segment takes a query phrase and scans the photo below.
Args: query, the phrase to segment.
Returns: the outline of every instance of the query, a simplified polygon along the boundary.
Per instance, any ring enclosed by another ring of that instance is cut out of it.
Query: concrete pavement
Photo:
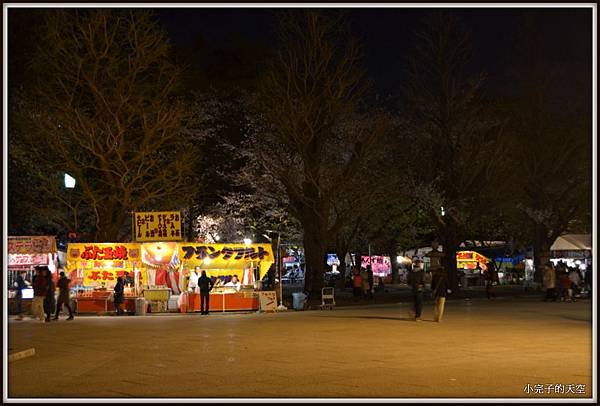
[[[448,303],[443,323],[432,323],[432,307],[425,307],[423,322],[416,323],[407,318],[409,304],[398,304],[335,309],[331,311],[311,311],[268,314],[248,313],[244,314],[176,315],[113,317],[83,317],[44,324],[31,320],[9,320],[9,353],[34,346],[36,355],[8,363],[8,398],[211,398],[266,398],[369,398],[373,401],[384,398],[408,399],[413,398],[520,398],[565,397],[590,399],[592,395],[592,313],[589,299],[571,303],[545,303],[536,298],[456,301]],[[550,384],[566,386],[555,386],[559,393],[547,393]],[[541,394],[534,393],[537,384],[544,385]],[[584,394],[565,392],[582,390],[585,384]]]

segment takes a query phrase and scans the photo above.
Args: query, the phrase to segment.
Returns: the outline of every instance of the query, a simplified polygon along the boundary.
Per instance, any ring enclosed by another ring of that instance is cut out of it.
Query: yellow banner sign
[[[182,222],[181,213],[178,211],[170,211],[168,212],[135,212],[133,221],[134,231],[134,237],[135,241],[178,241],[183,239]]]
[[[193,268],[197,266],[208,271],[215,270],[210,274],[228,275],[234,270],[243,270],[250,267],[260,266],[259,277],[262,279],[274,262],[274,255],[270,244],[252,244],[247,246],[243,244],[214,244],[192,243],[179,243],[179,259],[185,268]]]
[[[141,264],[141,258],[140,245],[133,243],[69,243],[67,249],[67,270],[102,268],[132,268]]]
[[[101,268],[97,268],[93,269],[84,269],[84,274],[83,285],[88,286],[104,286],[108,288],[113,288],[116,284],[118,276],[124,278],[124,283],[128,283],[125,280],[125,272],[127,271],[131,277],[135,280],[134,274],[138,273],[138,285],[145,285],[147,278],[146,270],[142,269],[137,269],[134,273],[134,269],[123,269]]]

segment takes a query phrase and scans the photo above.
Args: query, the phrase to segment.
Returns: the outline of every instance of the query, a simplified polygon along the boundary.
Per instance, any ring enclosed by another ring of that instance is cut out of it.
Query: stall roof
[[[551,251],[569,251],[588,250],[592,250],[592,245],[591,234],[567,234],[557,238],[550,248]]]

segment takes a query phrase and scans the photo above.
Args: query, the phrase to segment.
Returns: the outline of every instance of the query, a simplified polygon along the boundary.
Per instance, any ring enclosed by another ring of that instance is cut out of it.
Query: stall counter
[[[259,309],[259,298],[256,292],[251,291],[249,292],[224,293],[216,292],[210,292],[209,303],[209,311],[250,311]],[[184,309],[188,312],[200,311],[200,295],[197,293],[186,293],[187,301]]]

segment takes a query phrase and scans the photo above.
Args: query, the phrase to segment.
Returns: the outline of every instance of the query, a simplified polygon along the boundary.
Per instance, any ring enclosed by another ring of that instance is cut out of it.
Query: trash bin
[[[135,302],[135,314],[138,315],[146,315],[146,300],[143,298],[137,298]]]
[[[294,292],[293,294],[292,292],[293,302],[293,306],[294,310],[304,310],[304,306],[307,296],[307,295],[301,292]]]

